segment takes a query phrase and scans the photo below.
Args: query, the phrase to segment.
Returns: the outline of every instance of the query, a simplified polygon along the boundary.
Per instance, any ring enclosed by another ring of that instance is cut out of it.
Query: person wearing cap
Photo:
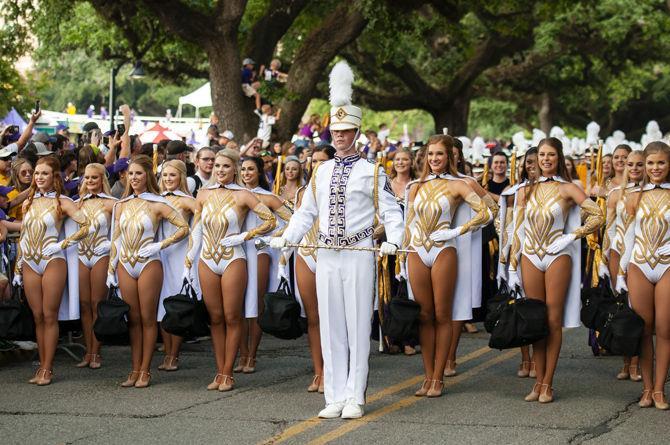
[[[261,110],[261,97],[258,91],[260,84],[254,70],[255,62],[250,58],[246,58],[243,60],[242,77],[242,90],[247,97],[254,97],[255,101],[255,110]]]
[[[351,104],[353,73],[346,62],[338,62],[330,75],[330,127],[336,152],[335,158],[321,164],[313,173],[309,188],[315,191],[304,193],[301,205],[281,237],[272,238],[270,243],[273,248],[284,248],[290,243],[298,243],[319,218],[319,245],[346,248],[341,250],[320,249],[316,269],[317,294],[324,365],[324,385],[326,406],[318,415],[323,418],[358,418],[362,416],[367,384],[374,288],[374,276],[375,258],[372,252],[346,250],[350,247],[372,247],[375,217],[378,213],[380,223],[385,226],[387,241],[382,243],[379,251],[381,255],[394,255],[403,240],[403,217],[384,171],[359,156],[354,147],[360,133],[362,113],[360,108]]]
[[[233,141],[234,141],[234,135],[232,131],[228,130],[225,131],[219,134],[218,140],[217,142],[219,146],[225,147],[228,142]]]
[[[8,127],[3,130],[2,138],[2,143],[6,146],[2,148],[15,153],[20,152],[26,145],[30,140],[32,136],[33,130],[35,124],[39,119],[41,115],[41,111],[36,112],[38,113],[33,113],[30,118],[24,130],[21,134],[16,140],[8,141],[5,133]],[[7,184],[0,184],[3,185]]]
[[[11,163],[12,157],[16,155],[15,151],[8,147],[4,147],[6,148],[0,149],[0,186],[6,186],[10,183],[11,167]]]
[[[127,172],[129,165],[129,158],[120,158],[111,166],[111,172],[117,174],[119,178],[114,184],[111,189],[111,195],[117,199],[121,199],[125,191],[126,186]]]

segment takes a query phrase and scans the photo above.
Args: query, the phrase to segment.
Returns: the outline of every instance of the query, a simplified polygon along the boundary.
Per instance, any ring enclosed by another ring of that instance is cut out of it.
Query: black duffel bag
[[[13,287],[11,298],[4,300],[0,300],[0,338],[11,340],[35,340],[35,325],[33,315],[24,296],[22,287]]]
[[[606,321],[602,327],[597,338],[598,344],[612,354],[621,355],[630,357],[639,355],[640,349],[640,344],[644,329],[644,320],[627,305],[627,295],[624,294],[617,299],[615,310],[609,313]]]
[[[500,317],[504,308],[507,306],[510,300],[515,298],[515,293],[511,292],[506,282],[503,281],[500,286],[498,292],[486,302],[486,315],[484,323],[485,330],[489,333],[491,333],[497,321]]]
[[[408,299],[406,288],[408,284],[405,280],[401,280],[398,287],[396,294],[389,303],[388,310],[382,324],[382,332],[396,341],[410,340],[418,337],[420,305],[414,301]]]
[[[303,334],[303,330],[300,320],[300,306],[291,292],[288,281],[283,278],[275,292],[267,292],[264,296],[264,304],[265,308],[259,319],[259,324],[263,332],[265,332],[278,338],[287,340],[299,338]]]
[[[95,335],[98,340],[107,344],[122,343],[126,343],[128,339],[128,328],[127,315],[130,309],[129,305],[122,300],[118,295],[118,288],[112,286],[108,292],[108,298],[98,303],[97,310],[97,318],[94,324],[93,329]]]
[[[170,334],[185,337],[197,337],[209,335],[208,317],[206,309],[202,300],[198,300],[194,289],[188,281],[184,280],[180,293],[166,298],[163,303],[165,310],[165,315],[161,323],[161,327]]]
[[[543,301],[530,298],[511,299],[503,309],[500,317],[496,323],[492,331],[489,343],[489,347],[497,349],[509,349],[532,344],[545,338],[548,334],[547,310],[546,305]]]
[[[608,279],[602,279],[598,286],[581,290],[581,303],[580,318],[585,327],[592,329],[597,329],[596,325],[598,321],[602,325],[603,320],[602,315],[603,314],[601,304],[613,301],[614,296],[610,287]]]

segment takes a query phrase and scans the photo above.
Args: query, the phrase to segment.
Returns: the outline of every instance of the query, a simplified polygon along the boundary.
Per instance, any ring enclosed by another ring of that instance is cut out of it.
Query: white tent
[[[189,94],[179,98],[179,103],[176,117],[181,117],[182,113],[182,104],[190,105],[195,107],[195,111],[196,117],[199,117],[199,109],[203,107],[212,107],[212,102],[210,84],[208,81],[206,84]]]

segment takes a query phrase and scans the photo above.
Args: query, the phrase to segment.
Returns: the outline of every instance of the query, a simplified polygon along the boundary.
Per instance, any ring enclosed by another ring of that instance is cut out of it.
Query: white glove
[[[397,281],[403,280],[407,281],[408,279],[407,272],[405,264],[405,262],[400,262],[400,270],[398,274],[395,277]]]
[[[514,271],[510,270],[509,273],[508,282],[507,280],[508,284],[510,290],[514,290],[518,288],[520,289],[521,287],[521,282],[518,274],[517,271]]]
[[[110,252],[111,246],[111,242],[107,240],[105,240],[93,249],[95,255],[101,256],[106,254]]]
[[[395,255],[398,249],[398,247],[394,244],[387,242],[383,242],[380,247],[379,251],[379,255],[380,257],[390,255]]]
[[[562,235],[551,244],[548,246],[547,251],[548,254],[553,255],[557,254],[562,251],[572,243],[577,237],[573,234],[569,234],[565,235]]]
[[[62,242],[60,243],[53,243],[48,245],[43,248],[42,254],[45,256],[51,256],[65,249],[61,246]]]
[[[289,277],[289,272],[288,265],[280,265],[278,266],[277,275],[277,279],[281,281],[283,279],[290,282]]]
[[[106,282],[106,286],[109,288],[114,287],[118,287],[118,283],[115,274],[108,274],[107,277]]]
[[[14,286],[18,287],[23,285],[22,277],[23,276],[19,274],[15,274],[13,279],[12,282],[13,286]]]
[[[670,243],[669,243],[667,244],[666,244],[657,249],[657,254],[663,256],[670,255]]]
[[[609,269],[605,264],[601,262],[598,267],[598,275],[599,277],[605,279],[603,278],[609,277]]]
[[[271,248],[277,249],[281,249],[286,247],[288,243],[288,241],[282,237],[273,237],[272,239],[271,237],[269,244]]]
[[[220,245],[224,247],[232,247],[240,245],[244,243],[247,235],[247,231],[242,233],[225,237],[220,241]]]
[[[144,258],[148,258],[158,253],[161,249],[161,243],[150,243],[139,249],[138,254],[139,256]]]
[[[460,226],[452,229],[438,230],[430,234],[429,237],[432,241],[437,242],[444,242],[455,238],[460,235],[462,229]]]
[[[508,280],[508,275],[506,267],[498,267],[497,276],[497,283],[499,287],[502,285],[503,281],[507,282]]]
[[[617,293],[627,292],[628,290],[625,276],[621,275],[618,275],[615,289]]]

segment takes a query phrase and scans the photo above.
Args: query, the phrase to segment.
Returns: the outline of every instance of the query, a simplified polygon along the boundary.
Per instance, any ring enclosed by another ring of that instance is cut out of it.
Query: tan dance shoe
[[[134,370],[129,373],[128,377],[125,381],[120,384],[120,386],[125,388],[134,387],[135,383],[137,382],[140,371],[134,371]]]
[[[150,386],[151,377],[151,373],[150,372],[140,371],[137,380],[134,385],[135,388],[146,388]]]
[[[218,391],[225,392],[232,390],[234,387],[234,380],[233,376],[223,375],[222,383],[218,386]]]

